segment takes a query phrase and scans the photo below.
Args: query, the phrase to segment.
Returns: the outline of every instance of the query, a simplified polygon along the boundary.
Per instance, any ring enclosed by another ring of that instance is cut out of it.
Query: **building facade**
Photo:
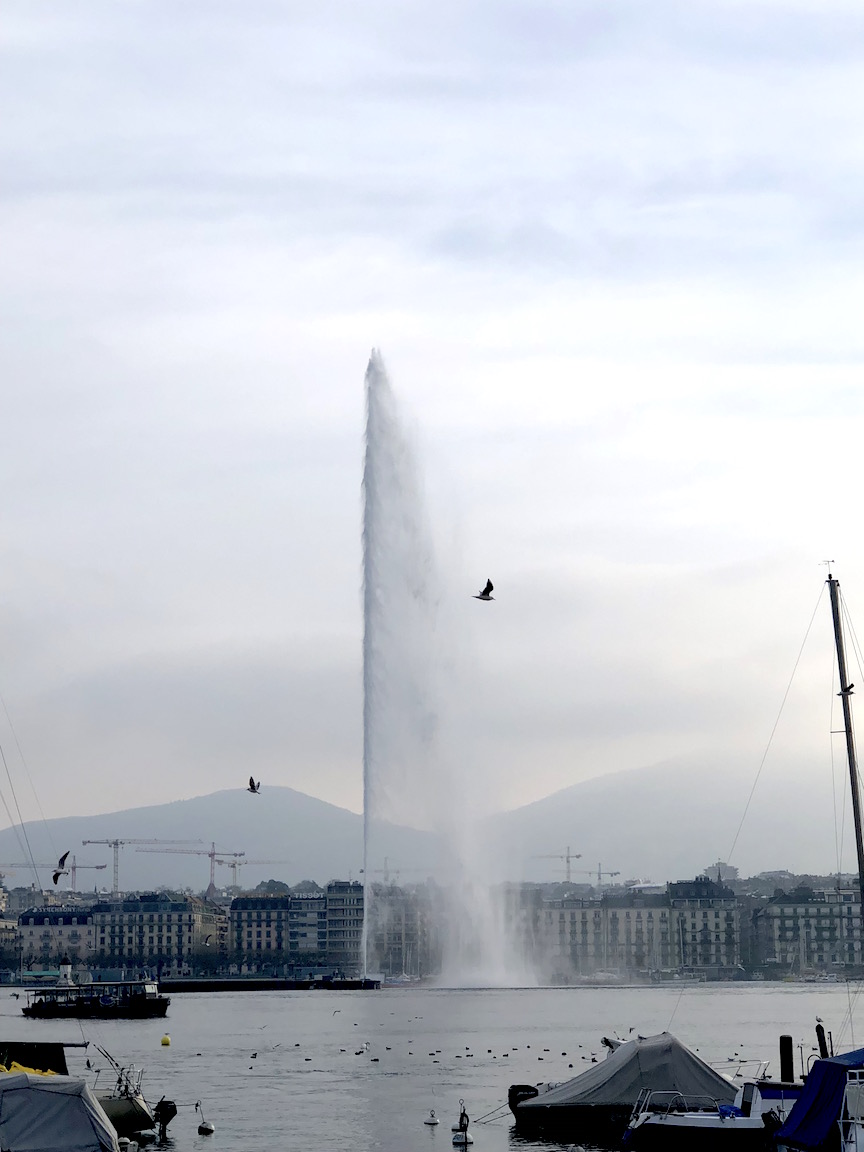
[[[284,963],[310,965],[329,965],[345,971],[357,972],[362,966],[361,957],[363,926],[363,886],[357,882],[331,881],[323,892],[236,897],[232,902],[230,910],[230,946],[233,957],[240,963]]]
[[[41,906],[27,909],[19,915],[17,926],[17,935],[22,967],[31,968],[38,966],[46,967],[53,962],[58,962],[64,954],[74,961],[90,964],[94,955],[95,937],[92,913],[88,910],[73,906]]]
[[[632,891],[607,893],[598,897],[575,897],[543,902],[534,915],[528,951],[536,968],[552,981],[603,973],[641,975],[680,971],[707,976],[730,976],[737,972],[741,962],[742,910],[733,891],[703,876],[695,880],[667,884],[665,892]]]
[[[216,905],[192,896],[172,894],[151,893],[96,903],[91,910],[95,956],[98,962],[121,966],[135,964],[181,970],[227,953],[228,922],[223,910]]]
[[[816,892],[803,887],[789,893],[779,892],[753,913],[754,965],[792,972],[827,972],[845,969],[860,969],[863,964],[860,897],[857,891],[846,889]]]

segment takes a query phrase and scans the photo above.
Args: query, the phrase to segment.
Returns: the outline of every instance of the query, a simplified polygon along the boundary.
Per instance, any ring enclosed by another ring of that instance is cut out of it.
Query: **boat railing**
[[[841,1137],[841,1146],[844,1152],[864,1152],[864,1069],[848,1069],[847,1078],[839,1122]]]
[[[675,1091],[655,1091],[644,1087],[640,1092],[631,1115],[631,1122],[638,1116],[648,1112],[664,1115],[699,1112],[720,1113],[720,1104],[716,1099],[706,1095],[688,1095]]]

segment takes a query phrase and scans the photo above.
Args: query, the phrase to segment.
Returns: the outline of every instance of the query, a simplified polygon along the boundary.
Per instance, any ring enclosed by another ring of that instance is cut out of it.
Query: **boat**
[[[677,1093],[642,1090],[621,1143],[628,1152],[672,1152],[697,1148],[702,1152],[730,1149],[736,1152],[765,1152],[773,1148],[776,1134],[803,1091],[805,1085],[795,1081],[785,1082],[763,1079],[745,1081],[738,1090],[733,1105],[723,1104],[710,1097],[693,1097]]]
[[[108,1062],[112,1075],[117,1077],[113,1085],[108,1091],[99,1091],[99,1071],[93,1086],[94,1094],[120,1137],[137,1137],[143,1133],[158,1129],[159,1139],[166,1139],[168,1123],[178,1114],[175,1102],[163,1098],[152,1108],[144,1098],[142,1090],[143,1070],[130,1065],[126,1067],[120,1065],[104,1048],[97,1045],[96,1049]]]
[[[96,1045],[96,1049],[107,1063],[112,1084],[100,1089],[99,1080],[104,1069],[98,1069],[91,1090],[111,1122],[119,1137],[138,1137],[143,1133],[158,1132],[159,1138],[164,1139],[167,1133],[167,1126],[177,1113],[175,1102],[162,1098],[153,1108],[148,1104],[142,1092],[143,1071],[132,1066],[124,1067],[103,1047]],[[25,1071],[31,1074],[69,1076],[65,1048],[88,1048],[88,1042],[0,1042],[0,1070],[9,1073]]]
[[[88,1019],[128,1019],[161,1018],[166,1015],[171,999],[159,993],[157,982],[146,980],[132,980],[115,982],[61,983],[52,986],[25,989],[26,1003],[21,1007],[25,1017],[43,1019],[79,1018]]]
[[[840,1152],[864,1152],[864,1048],[852,1052],[816,1060],[807,1076],[801,1096],[777,1134],[777,1152]]]
[[[0,1076],[0,1146],[4,1149],[38,1149],[45,1152],[120,1152],[117,1134],[85,1080],[64,1076],[46,1076],[23,1073],[12,1073]]]
[[[608,1143],[618,1142],[624,1134],[642,1091],[674,1093],[689,1097],[708,1098],[720,1105],[733,1105],[736,1094],[736,1087],[687,1048],[669,1032],[622,1042],[610,1051],[606,1059],[563,1084],[551,1086],[511,1085],[507,1099],[518,1131],[522,1135],[559,1136],[569,1142],[591,1140]]]

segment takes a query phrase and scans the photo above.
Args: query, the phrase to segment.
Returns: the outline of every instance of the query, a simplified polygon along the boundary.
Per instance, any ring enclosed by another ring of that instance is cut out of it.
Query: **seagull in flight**
[[[487,579],[486,585],[480,593],[472,597],[474,598],[488,601],[495,599],[491,594],[494,587],[490,579]]]
[[[260,781],[256,783],[254,777],[250,776],[249,784],[246,790],[254,794],[260,794]]]
[[[69,855],[69,851],[66,851],[59,859],[57,867],[53,872],[52,876],[54,885],[56,886],[61,875],[68,875],[69,873],[65,867],[65,863]]]

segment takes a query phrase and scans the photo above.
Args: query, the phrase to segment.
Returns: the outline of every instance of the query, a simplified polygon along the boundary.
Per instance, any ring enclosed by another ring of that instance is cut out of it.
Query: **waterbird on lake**
[[[203,943],[204,947],[208,947],[210,946],[209,942],[212,937],[212,933],[205,936]]]
[[[479,594],[474,595],[473,598],[487,601],[495,599],[490,595],[494,587],[490,579],[487,579],[486,585]]]
[[[246,790],[254,794],[260,794],[260,780],[256,784],[254,777],[250,776],[249,780],[249,784]]]
[[[69,851],[66,851],[59,859],[57,867],[53,872],[53,884],[56,886],[61,875],[69,875],[68,870],[65,869],[65,864],[66,860],[69,855]]]

